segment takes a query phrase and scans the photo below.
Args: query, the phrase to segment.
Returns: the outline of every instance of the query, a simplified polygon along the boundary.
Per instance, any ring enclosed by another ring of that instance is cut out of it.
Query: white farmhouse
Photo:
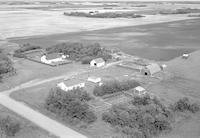
[[[96,58],[98,59],[93,59],[90,63],[91,68],[92,67],[96,66],[97,67],[101,67],[105,65],[105,63],[104,59],[100,58]]]
[[[47,54],[46,56],[46,54],[41,57],[41,62],[48,64],[51,64],[56,62],[60,62],[65,60],[66,56],[62,54],[53,53],[51,54]]]
[[[75,82],[71,83],[70,81],[63,81],[65,82],[61,82],[57,84],[57,87],[65,91],[68,91],[79,88],[84,88],[85,87],[85,83],[83,82]]]

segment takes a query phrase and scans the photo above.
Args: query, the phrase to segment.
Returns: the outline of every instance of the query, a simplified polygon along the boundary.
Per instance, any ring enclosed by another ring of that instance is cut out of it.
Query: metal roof
[[[96,59],[91,60],[97,62],[95,63],[100,63],[105,62],[103,58],[98,58]]]
[[[151,74],[154,74],[160,71],[161,71],[161,69],[159,65],[155,63],[151,63],[150,65],[146,66],[146,70],[147,68],[149,70]]]

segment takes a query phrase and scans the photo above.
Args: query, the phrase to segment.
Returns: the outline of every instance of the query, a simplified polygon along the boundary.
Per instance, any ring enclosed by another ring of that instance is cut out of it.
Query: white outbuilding
[[[145,88],[144,88],[140,86],[136,86],[138,87],[134,88],[134,94],[138,95],[139,96],[147,94],[146,93],[146,92]]]
[[[183,59],[188,59],[189,58],[189,54],[184,53],[182,56]]]
[[[93,59],[90,63],[91,68],[92,67],[96,66],[97,67],[101,67],[105,65],[105,62],[103,58],[96,58],[98,59]]]

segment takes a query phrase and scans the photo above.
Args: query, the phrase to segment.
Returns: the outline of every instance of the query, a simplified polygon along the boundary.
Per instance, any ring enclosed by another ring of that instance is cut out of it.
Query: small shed
[[[87,80],[90,82],[96,83],[100,83],[101,82],[101,78],[99,77],[91,76],[90,78],[89,76]]]
[[[184,53],[182,56],[183,59],[188,59],[189,58],[189,54]]]
[[[160,65],[159,65],[155,63],[151,63],[151,64],[146,66],[141,70],[142,74],[146,75],[147,76],[152,76],[152,75],[161,71],[161,69]]]
[[[138,87],[134,88],[134,94],[141,96],[142,95],[146,94],[146,92],[145,88],[144,88],[140,86],[136,86]]]
[[[101,67],[105,65],[105,62],[103,58],[96,58],[98,59],[93,59],[90,63],[91,68],[92,67],[96,66],[97,67]]]

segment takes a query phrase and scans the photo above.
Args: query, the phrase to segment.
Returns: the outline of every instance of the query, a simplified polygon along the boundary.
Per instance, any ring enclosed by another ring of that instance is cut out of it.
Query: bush
[[[95,86],[94,90],[93,91],[94,95],[99,96],[103,96],[109,94],[118,93],[116,92],[126,91],[130,89],[134,88],[140,85],[137,81],[133,80],[119,81],[116,80],[114,81],[107,82],[100,86]]]
[[[132,99],[132,104],[135,105],[144,105],[142,106],[150,104],[151,100],[149,95],[145,95],[144,97],[135,96],[133,100]]]
[[[193,113],[195,113],[199,111],[200,110],[200,106],[196,103],[191,104],[188,98],[185,97],[181,99],[177,101],[177,102],[172,105],[171,104],[171,108],[175,111],[180,112],[189,111]]]
[[[27,44],[23,44],[19,49],[15,50],[13,56],[20,58],[25,58],[26,56],[24,53],[28,51],[39,49],[41,49],[41,47],[39,46],[32,45],[28,43]]]
[[[70,117],[70,120],[74,121],[79,120],[77,121],[82,121],[86,123],[90,123],[94,122],[97,118],[93,112],[91,111],[90,110],[86,102],[87,101],[91,99],[91,98],[86,92],[81,89],[75,89],[71,91],[65,92],[59,89],[52,89],[49,94],[45,102],[45,105],[46,109],[60,116],[64,119],[69,119]]]
[[[0,50],[0,77],[2,78],[3,75],[9,73],[15,73],[15,69],[14,69],[12,61],[8,58],[8,56],[1,51],[3,50]]]
[[[8,137],[15,136],[17,132],[18,133],[19,132],[21,128],[20,127],[20,123],[12,119],[8,116],[5,118],[1,118],[0,121],[0,126],[1,136],[4,135]]]

